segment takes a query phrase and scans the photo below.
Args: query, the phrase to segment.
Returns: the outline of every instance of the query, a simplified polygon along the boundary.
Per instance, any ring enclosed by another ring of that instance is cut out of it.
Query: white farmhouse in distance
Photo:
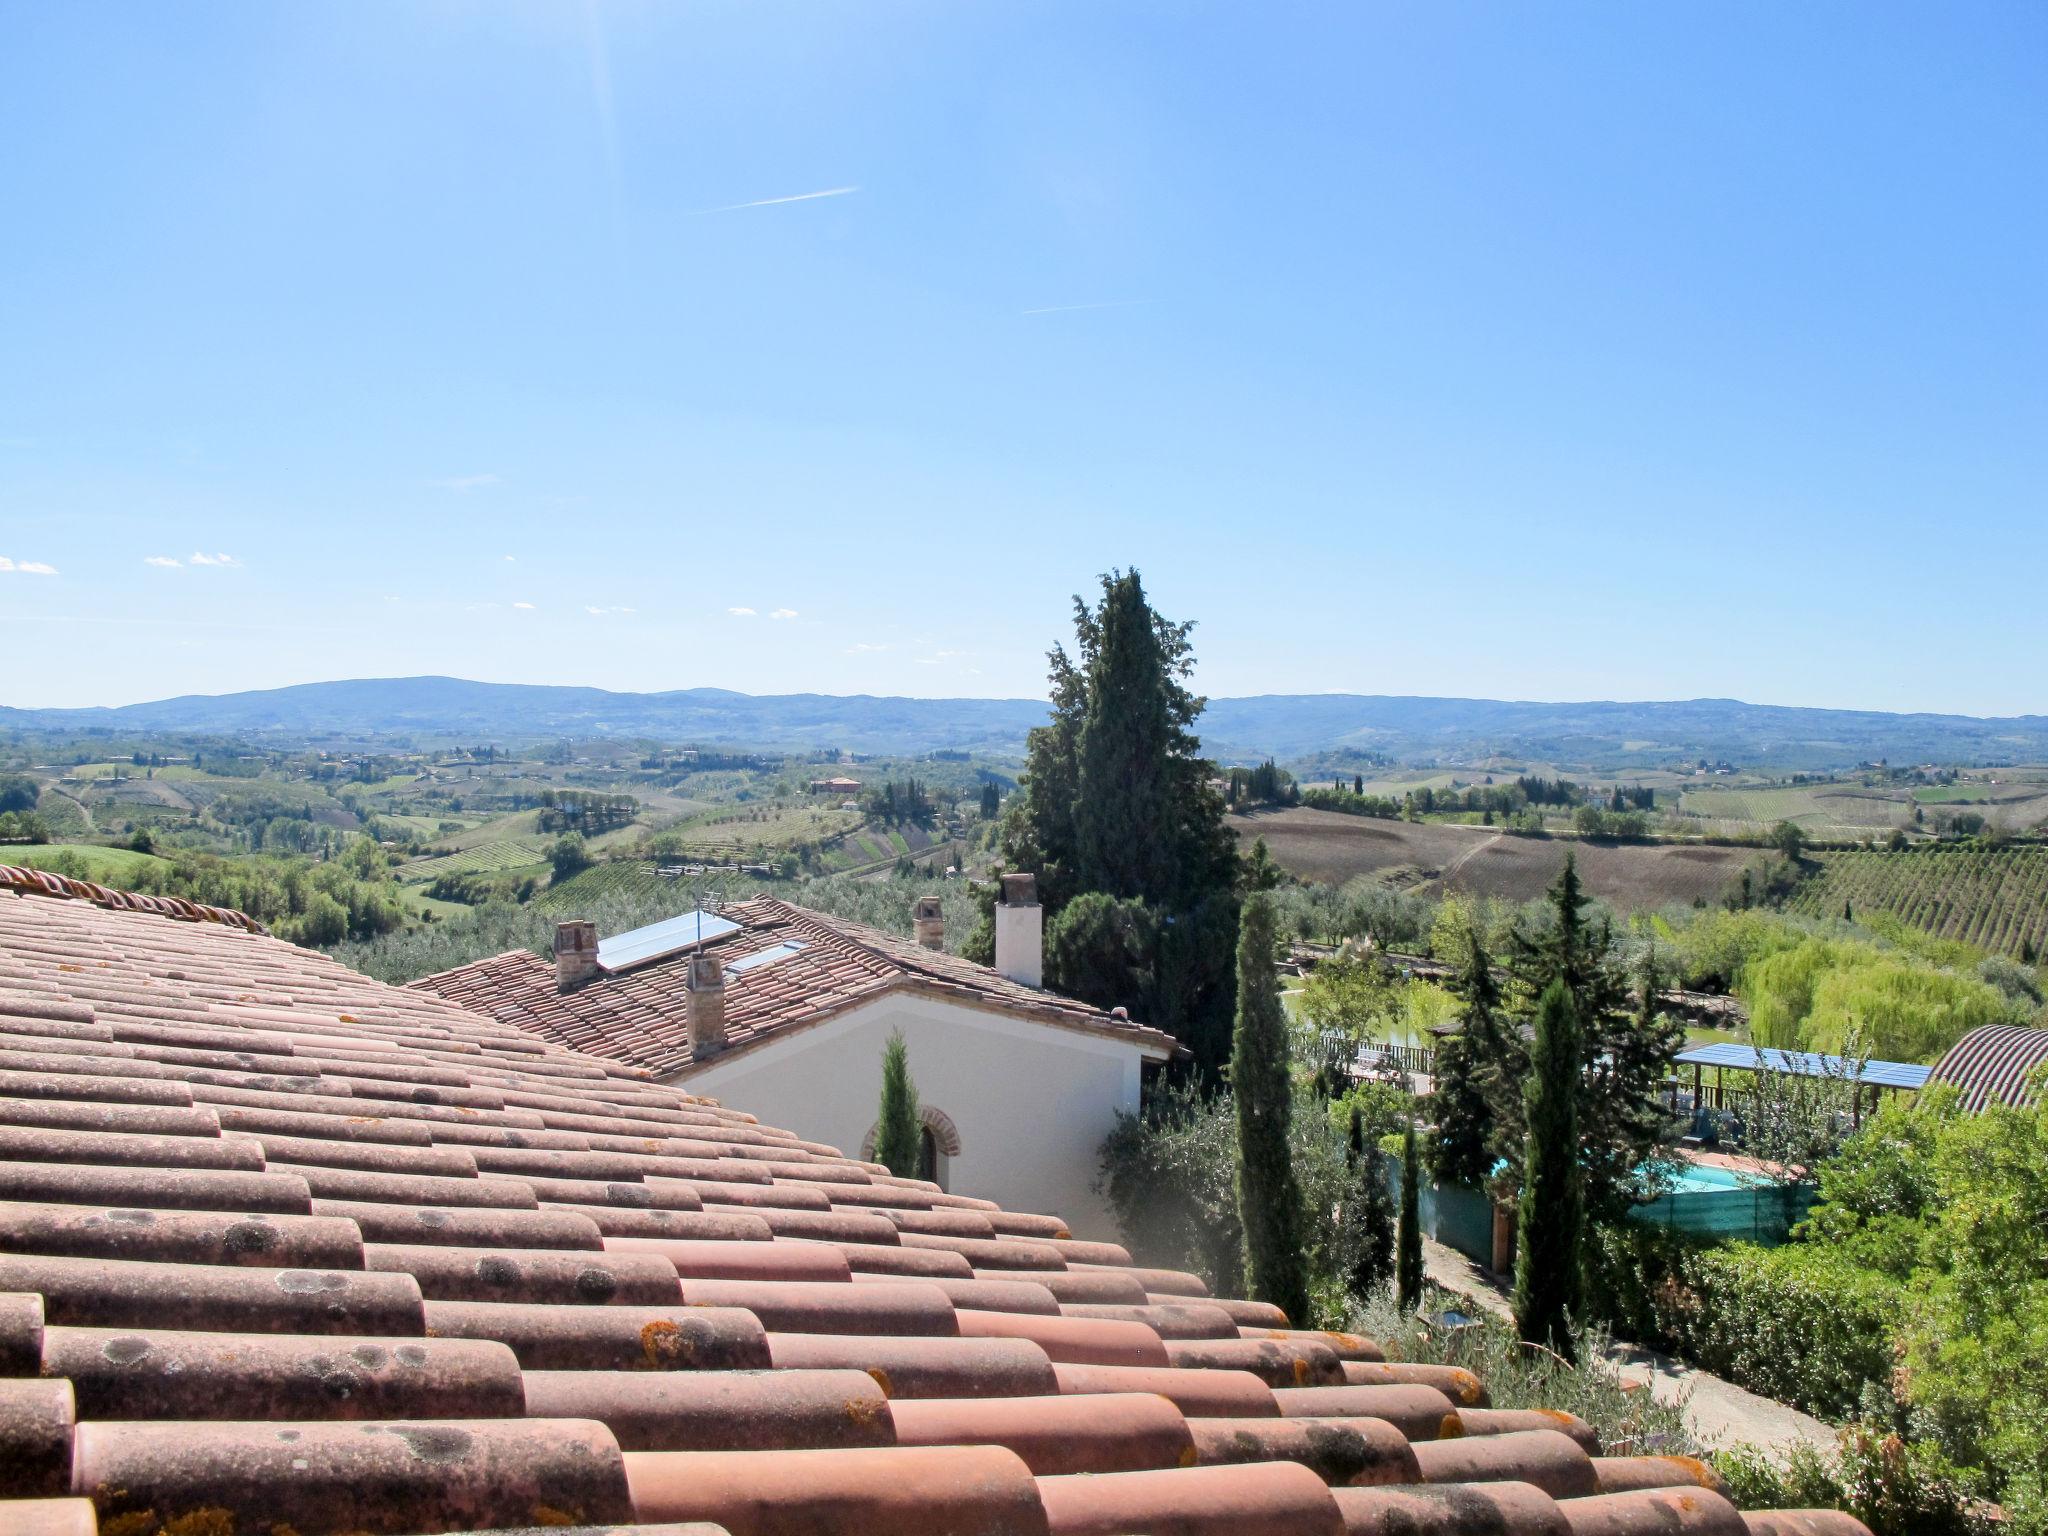
[[[1030,875],[1010,875],[996,910],[997,965],[986,968],[945,953],[939,903],[929,896],[918,902],[909,939],[771,899],[753,900],[601,939],[588,921],[558,924],[552,962],[521,949],[410,984],[560,1044],[648,1069],[661,1079],[858,1157],[871,1158],[884,1044],[902,1030],[924,1121],[925,1174],[952,1194],[1063,1213],[1080,1237],[1114,1238],[1115,1221],[1094,1188],[1100,1146],[1121,1113],[1139,1109],[1145,1070],[1171,1060],[1177,1043],[1161,1031],[1042,990],[1042,913]]]

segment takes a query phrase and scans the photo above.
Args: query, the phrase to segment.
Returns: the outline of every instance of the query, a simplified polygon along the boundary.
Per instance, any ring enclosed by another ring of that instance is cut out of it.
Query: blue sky
[[[2048,8],[2023,4],[1462,5],[509,3],[493,0],[0,4],[0,678],[0,703],[107,703],[335,677],[423,673],[620,687],[1024,695],[1043,691],[1043,653],[1099,570],[1136,563],[1166,612],[1199,620],[1200,683],[1213,694],[1333,690],[1540,698],[1737,696],[1765,702],[2039,712],[2048,615]]]

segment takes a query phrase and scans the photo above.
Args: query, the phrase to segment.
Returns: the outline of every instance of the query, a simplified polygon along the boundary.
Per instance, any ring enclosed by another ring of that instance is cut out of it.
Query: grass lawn
[[[82,860],[88,871],[88,878],[100,883],[117,884],[133,878],[139,870],[167,866],[169,862],[155,855],[122,849],[83,844],[41,844],[37,845],[0,845],[0,862],[23,867],[47,868],[60,861],[55,857],[61,853]]]

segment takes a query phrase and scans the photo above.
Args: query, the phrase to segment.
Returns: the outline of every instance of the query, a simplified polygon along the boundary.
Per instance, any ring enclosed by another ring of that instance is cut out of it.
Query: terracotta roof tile
[[[1161,1060],[1175,1048],[1171,1036],[1083,1004],[1010,981],[993,970],[846,919],[832,918],[771,897],[723,907],[718,915],[741,928],[704,946],[731,962],[793,940],[804,947],[772,965],[726,972],[727,1054],[900,988],[1004,1010],[1047,1023],[1132,1040]],[[409,987],[444,997],[562,1045],[648,1068],[663,1077],[685,1077],[694,1068],[683,1007],[688,954],[674,954],[616,973],[602,972],[567,991],[558,990],[554,964],[528,951],[513,951],[415,981]]]
[[[1649,1456],[1603,1457],[1591,1428],[1567,1415],[1485,1409],[1483,1385],[1463,1372],[1383,1362],[1372,1340],[1292,1329],[1273,1307],[1207,1295],[1196,1277],[1136,1266],[1118,1245],[1072,1241],[1058,1216],[1011,1212],[903,1179],[425,991],[394,991],[225,915],[0,871],[0,1529],[26,1536],[164,1536],[290,1530],[298,1536],[547,1530],[651,1536],[881,1536],[885,1533],[1302,1533],[1857,1536],[1848,1516],[1737,1516],[1699,1463]],[[876,939],[847,938],[818,992],[859,997],[881,967],[922,966],[913,985],[974,990],[943,957],[893,955]],[[811,920],[778,904],[760,920],[787,929]],[[787,962],[748,975],[800,977]]]

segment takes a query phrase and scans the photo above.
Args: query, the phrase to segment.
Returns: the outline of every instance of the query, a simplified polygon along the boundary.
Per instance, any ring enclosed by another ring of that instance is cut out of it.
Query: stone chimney
[[[916,942],[922,947],[933,950],[942,950],[944,941],[944,922],[940,898],[928,895],[918,898],[913,908],[913,929]]]
[[[997,971],[1010,980],[1035,989],[1043,986],[1043,912],[1037,898],[1035,875],[1028,873],[1003,874],[1000,899],[995,909],[995,964]]]
[[[698,953],[690,959],[687,969],[687,997],[686,1012],[687,1030],[693,1058],[701,1062],[721,1052],[727,1045],[726,1016],[726,987],[722,960],[714,954]]]
[[[598,971],[598,936],[595,922],[583,920],[560,921],[556,926],[553,943],[553,953],[558,991],[568,991],[593,977]]]

